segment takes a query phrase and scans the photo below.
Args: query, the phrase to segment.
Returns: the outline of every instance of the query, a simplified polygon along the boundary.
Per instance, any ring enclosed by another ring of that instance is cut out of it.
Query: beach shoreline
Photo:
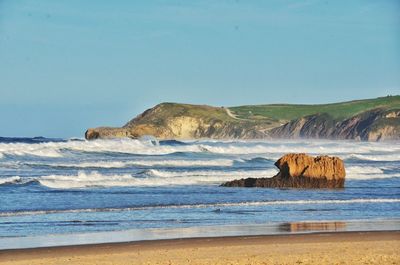
[[[400,247],[400,230],[393,231],[339,232],[325,232],[301,234],[236,236],[154,240],[144,241],[67,246],[9,250],[0,250],[0,264],[4,265],[17,264],[29,264],[33,265],[40,264],[271,264],[337,264],[400,264],[400,255],[397,251]]]
[[[349,232],[387,232],[400,230],[400,218],[385,220],[347,220],[325,221],[276,222],[257,224],[248,224],[205,226],[198,226],[175,228],[160,228],[138,229],[132,229],[116,231],[106,231],[79,233],[55,234],[49,234],[32,236],[12,237],[0,237],[0,250],[15,249],[35,249],[49,247],[54,247],[103,244],[143,242],[149,241],[168,240],[176,240],[198,238],[213,238],[261,236],[269,236],[324,233]]]

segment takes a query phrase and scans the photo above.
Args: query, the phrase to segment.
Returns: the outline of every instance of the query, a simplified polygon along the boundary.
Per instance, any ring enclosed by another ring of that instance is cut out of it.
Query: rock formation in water
[[[287,154],[279,159],[275,164],[280,170],[276,176],[269,178],[249,178],[230,181],[222,184],[222,186],[231,187],[255,187],[278,188],[343,188],[345,180],[345,170],[343,161],[337,157],[322,156],[314,157],[303,154]]]
[[[161,103],[139,115],[120,128],[102,127],[88,129],[85,135],[86,139],[111,138],[139,138],[146,135],[151,135],[159,139],[197,139],[202,138],[225,139],[279,139],[283,138],[290,139],[304,138],[315,139],[348,139],[372,141],[389,140],[400,140],[400,96],[392,96],[390,97],[323,105],[267,105],[245,106],[230,108],[171,103]]]

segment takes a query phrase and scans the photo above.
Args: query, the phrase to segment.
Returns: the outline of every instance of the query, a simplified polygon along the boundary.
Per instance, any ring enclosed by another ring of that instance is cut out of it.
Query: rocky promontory
[[[276,126],[276,123],[262,122],[262,123],[252,120],[238,119],[229,115],[230,113],[225,107],[215,107],[204,105],[197,105],[170,103],[161,103],[139,115],[120,128],[106,127],[91,128],[86,131],[85,138],[89,140],[96,139],[103,139],[127,137],[130,138],[139,138],[143,136],[150,135],[160,139],[195,139],[202,138],[225,139],[260,139],[268,137],[266,131]]]
[[[344,188],[345,178],[345,170],[343,161],[337,157],[321,156],[315,157],[309,156],[303,153],[298,154],[289,154],[285,155],[278,160],[275,165],[280,170],[278,174],[270,178],[249,178],[230,181],[223,184],[221,186],[232,187],[252,187],[275,188]]]
[[[224,139],[296,139],[300,138],[315,139],[349,139],[367,141],[400,140],[400,96],[390,96],[381,98],[320,105],[294,105],[286,104],[254,105],[234,107],[216,107],[204,105],[197,105],[173,103],[161,103],[152,108],[145,111],[121,127],[116,128],[110,127],[91,128],[86,131],[85,138],[89,140],[96,139],[119,138],[139,138],[143,136],[150,135],[160,139],[197,139],[201,138]]]

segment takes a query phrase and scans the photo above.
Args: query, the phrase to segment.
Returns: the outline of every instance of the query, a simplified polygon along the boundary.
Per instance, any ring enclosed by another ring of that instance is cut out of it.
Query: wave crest
[[[0,178],[0,185],[11,184],[21,182],[21,177],[17,176],[11,176],[13,177]]]
[[[316,154],[338,155],[344,158],[350,158],[362,160],[387,161],[396,161],[400,160],[398,153],[400,152],[400,145],[395,145],[387,143],[373,143],[322,141],[316,141],[311,143],[302,141],[246,141],[198,141],[174,142],[162,142],[163,144],[155,145],[150,141],[127,139],[115,139],[111,140],[78,141],[73,140],[54,142],[24,143],[19,142],[15,143],[0,143],[0,154],[22,156],[26,155],[46,157],[59,157],[63,156],[65,151],[102,153],[120,153],[142,155],[163,155],[177,153],[201,153],[206,152],[224,155],[261,155],[267,159],[277,160],[283,153],[289,152]],[[372,155],[375,151],[376,155]]]
[[[96,212],[116,212],[129,211],[142,210],[163,209],[167,208],[174,209],[206,208],[239,207],[253,207],[275,205],[300,205],[323,204],[356,204],[379,203],[399,203],[400,199],[380,198],[369,199],[363,198],[357,198],[359,199],[337,200],[292,200],[270,201],[259,201],[237,202],[218,203],[198,204],[183,204],[161,205],[139,206],[119,208],[95,208],[77,209],[55,210],[43,210],[0,212],[0,217],[18,216],[25,215],[53,214],[64,213],[73,213]]]
[[[122,174],[106,175],[95,171],[87,173],[85,172],[79,172],[75,175],[50,175],[46,176],[25,178],[15,177],[7,178],[7,183],[12,184],[18,184],[32,182],[37,182],[43,186],[55,189],[74,189],[85,188],[108,187],[130,187],[153,186],[168,186],[212,184],[217,184],[239,178],[252,177],[268,177],[276,173],[276,170],[265,170],[235,171],[230,172],[222,171],[185,171],[181,172],[177,171],[161,171],[152,169],[146,171],[139,175],[135,176],[128,174]]]
[[[57,167],[80,168],[123,168],[132,166],[153,167],[228,167],[233,165],[234,161],[235,160],[229,159],[199,160],[185,160],[167,159],[162,160],[142,160],[120,161],[93,161],[74,163],[63,163],[55,162],[51,163],[47,162],[27,162],[23,164],[31,166],[46,166]]]
[[[389,169],[387,168],[382,167],[360,166],[351,166],[346,168],[346,179],[366,180],[371,179],[376,179],[389,178],[400,177],[400,172],[397,174],[385,174],[385,170]]]

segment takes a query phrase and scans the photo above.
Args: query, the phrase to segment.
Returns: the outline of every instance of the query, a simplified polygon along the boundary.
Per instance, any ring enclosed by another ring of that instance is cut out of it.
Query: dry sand
[[[18,250],[8,250],[0,251],[0,265],[13,264],[45,265],[54,264],[80,264],[84,265],[107,264],[119,264],[123,265],[134,264],[303,264],[400,264],[400,231],[395,232],[359,232],[325,233],[302,235],[260,236],[166,240],[125,243],[91,245]]]

